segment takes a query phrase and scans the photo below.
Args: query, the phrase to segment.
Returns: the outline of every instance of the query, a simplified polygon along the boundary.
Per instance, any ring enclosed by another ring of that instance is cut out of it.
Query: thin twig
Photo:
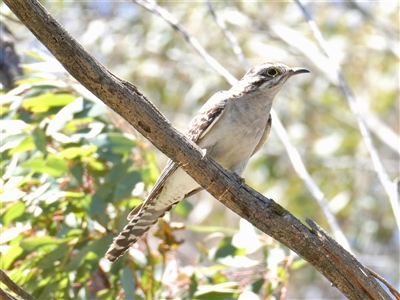
[[[236,78],[212,57],[208,54],[206,50],[201,46],[197,39],[191,36],[175,18],[168,12],[159,6],[154,2],[145,1],[137,0],[132,0],[139,5],[156,14],[163,18],[166,21],[178,32],[182,35],[187,42],[203,57],[207,62],[212,67],[221,75],[232,85],[233,85],[237,82]]]
[[[398,37],[400,33],[396,28],[391,26],[382,19],[377,17],[377,15],[371,13],[367,10],[362,7],[357,1],[353,0],[349,0],[348,2],[344,2],[345,5],[346,3],[349,7],[357,9],[360,13],[372,22],[375,28],[376,28],[386,35],[388,43],[388,46],[392,53],[398,58],[400,58],[399,48]]]
[[[224,34],[231,46],[233,51],[242,65],[246,71],[250,69],[250,66],[247,61],[240,46],[235,37],[223,21],[218,17],[209,0],[206,1],[206,2],[211,14],[215,20],[218,26],[222,29]]]
[[[347,250],[351,253],[351,248],[335,216],[332,212],[329,207],[328,201],[323,193],[311,176],[307,170],[301,158],[299,153],[296,148],[292,144],[288,135],[281,122],[275,112],[276,111],[271,110],[271,113],[274,124],[273,128],[276,130],[277,134],[284,146],[288,154],[294,168],[297,174],[303,181],[308,189],[312,195],[317,201],[323,212],[333,232],[335,239]]]
[[[400,156],[400,136],[393,130],[383,122],[374,114],[369,111],[364,113],[364,117],[367,125],[370,131],[375,134],[375,135],[380,141],[393,150],[396,154]]]
[[[396,300],[400,300],[400,295],[399,291],[398,291],[386,280],[378,274],[369,268],[367,267],[365,267],[371,275],[378,279],[380,281],[384,284],[386,285],[386,286],[396,299]]]
[[[31,295],[18,286],[15,282],[11,280],[3,270],[0,270],[0,281],[3,283],[11,290],[19,296],[26,300],[36,300],[36,298]]]
[[[384,168],[374,144],[370,133],[367,128],[363,119],[355,98],[345,79],[340,66],[333,58],[330,52],[329,47],[323,37],[321,32],[308,9],[305,6],[300,0],[294,0],[299,6],[305,16],[314,36],[325,55],[327,56],[336,72],[339,83],[343,91],[352,112],[356,118],[362,137],[369,152],[376,172],[381,183],[386,193],[388,194],[392,208],[398,227],[400,229],[400,220],[399,201],[393,184]]]
[[[304,181],[305,185],[309,190],[312,196],[316,199],[324,214],[330,226],[334,236],[342,245],[346,250],[351,251],[351,248],[347,240],[334,215],[330,210],[326,198],[313,179],[305,167],[297,150],[291,143],[287,133],[274,110],[272,108],[271,113],[273,115],[274,125],[273,127],[276,131],[278,136],[281,140],[290,158],[295,170],[300,178]],[[170,14],[170,13],[154,3],[150,3],[145,1],[139,1],[133,0],[138,4],[144,7],[150,11],[160,16],[182,35],[183,35],[192,47],[207,61],[215,61],[200,44],[197,40],[188,33],[185,28],[174,19]],[[230,83],[232,84],[232,80],[230,78],[234,77],[223,67],[218,62],[218,68],[216,68],[211,64],[214,69]],[[232,34],[228,39],[232,44],[236,45],[240,48],[234,36]],[[222,68],[224,72],[219,72]],[[225,74],[229,74],[228,78]],[[234,79],[234,83],[238,80]]]

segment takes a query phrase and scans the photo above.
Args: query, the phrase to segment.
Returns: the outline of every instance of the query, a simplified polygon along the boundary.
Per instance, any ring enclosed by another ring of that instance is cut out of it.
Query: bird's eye
[[[269,76],[267,77],[272,77],[272,78],[278,75],[279,73],[279,72],[276,68],[272,67],[270,68],[269,68],[265,71],[265,75]]]

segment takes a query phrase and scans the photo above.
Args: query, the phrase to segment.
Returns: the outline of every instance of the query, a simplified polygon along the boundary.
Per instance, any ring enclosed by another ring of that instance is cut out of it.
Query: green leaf
[[[93,159],[88,162],[88,168],[89,168],[94,172],[101,172],[106,170],[107,169],[104,163]]]
[[[300,259],[297,260],[293,262],[293,263],[290,268],[292,270],[296,270],[301,268],[309,264],[305,261],[306,260],[300,258]]]
[[[24,139],[17,145],[11,149],[10,154],[12,155],[19,152],[25,152],[30,150],[35,149],[35,144],[32,135],[29,135]]]
[[[83,192],[66,192],[65,195],[65,197],[74,198],[80,199],[86,196],[87,194]]]
[[[56,177],[60,176],[69,171],[68,165],[67,164],[64,160],[59,157],[55,155],[49,155],[47,158],[47,166],[48,170],[47,172],[51,175],[55,176]]]
[[[87,258],[87,255],[91,252],[95,253],[99,257],[103,257],[106,251],[111,243],[113,238],[113,234],[107,234],[99,239],[95,240],[88,244],[80,250],[76,256],[72,258],[65,271],[68,272],[76,271],[79,267],[88,263],[93,266],[97,264],[99,259],[92,261],[91,260],[93,256],[89,255]],[[86,259],[89,258],[89,261]]]
[[[258,294],[260,291],[265,281],[265,279],[259,279],[252,283],[251,288],[254,293]]]
[[[19,217],[22,216],[25,210],[26,206],[24,202],[17,202],[17,203],[6,209],[6,210],[0,218],[0,222],[6,227],[10,225],[10,223]]]
[[[82,236],[83,232],[83,230],[79,229],[72,229],[68,231],[66,235],[65,234],[66,239],[74,237],[78,237]]]
[[[61,283],[57,277],[55,277],[51,279],[53,282],[46,284],[45,287],[42,292],[38,298],[39,299],[52,299],[51,295],[56,291],[58,290]],[[63,278],[67,280],[69,279],[67,278]]]
[[[93,102],[89,98],[89,100],[84,97],[85,98],[83,104],[83,110],[75,114],[75,118],[77,119],[84,118],[90,118],[103,117],[107,114],[109,113],[107,108],[108,107],[103,104],[99,104],[100,100],[95,101],[98,103]]]
[[[2,195],[1,196],[1,201],[4,202],[13,202],[17,200],[19,200],[26,196],[27,193],[17,188],[13,188],[13,189],[7,191],[3,191]]]
[[[82,197],[69,197],[65,199],[68,201],[68,210],[70,210],[77,216],[81,214],[86,214],[86,212],[90,207],[91,202],[93,197],[89,194],[85,193]]]
[[[3,135],[1,142],[0,152],[4,152],[6,150],[11,149],[18,146],[25,138],[26,140],[27,134],[25,133],[18,133],[20,134],[15,134],[4,137]],[[9,151],[11,152],[13,150]]]
[[[218,299],[225,300],[234,300],[239,298],[240,294],[240,292],[238,288],[238,283],[236,282],[226,282],[224,283],[218,284],[211,286],[200,286],[198,291],[195,294],[194,300],[195,299],[205,299],[203,300],[213,299],[220,300]]]
[[[220,272],[215,272],[215,274],[213,274],[212,278],[212,282],[215,286],[215,284],[219,284],[226,283],[228,281],[227,277]]]
[[[2,118],[1,123],[2,121],[1,131],[2,131],[6,134],[16,134],[24,132],[25,130],[31,127],[31,125],[21,120],[3,120]],[[4,106],[4,101],[5,100],[1,99],[3,104]],[[14,100],[13,98],[11,101]]]
[[[116,294],[115,290],[109,289],[103,289],[98,292],[96,296],[96,299],[101,300],[118,299],[117,295]],[[125,297],[125,299],[127,299],[132,300],[136,298],[134,298],[130,299]]]
[[[66,256],[66,254],[70,252],[69,249],[68,245],[66,243],[62,243],[56,248],[52,251],[48,252],[37,264],[37,267],[41,269],[53,268],[54,267],[56,262],[63,260]]]
[[[61,109],[50,122],[46,130],[46,134],[48,135],[52,135],[53,133],[57,132],[63,128],[64,128],[67,123],[74,118],[74,114],[83,110],[83,97],[79,97]]]
[[[43,130],[42,130],[38,127],[36,127],[33,131],[32,133],[33,141],[38,150],[42,152],[44,154],[46,154],[46,136]]]
[[[126,161],[121,161],[117,164],[113,166],[113,167],[110,171],[106,176],[105,179],[107,183],[111,186],[115,186],[121,179],[122,177],[126,176],[127,172],[132,165],[134,163],[130,160],[124,160]]]
[[[198,288],[198,279],[195,272],[194,272],[190,278],[189,289],[189,299],[193,299],[193,297],[196,292]]]
[[[70,103],[76,99],[76,96],[70,94],[64,93],[57,94],[51,93],[46,93],[35,97],[29,98],[24,100],[22,107],[31,111],[35,113],[45,112],[49,110],[50,108],[64,106]]]
[[[66,161],[62,159],[53,154],[49,154],[46,160],[44,160],[43,156],[36,157],[28,161],[21,164],[22,167],[29,167],[33,171],[39,173],[47,173],[52,176],[57,177],[61,176],[66,173],[69,169]]]
[[[127,173],[118,183],[114,192],[114,196],[113,199],[114,201],[131,197],[132,192],[137,183],[141,182],[142,178],[140,172],[136,171],[132,171],[132,172]]]
[[[92,200],[90,204],[89,211],[90,216],[95,219],[99,218],[103,220],[103,222],[107,222],[105,220],[105,210],[107,206],[107,202],[108,203],[112,201],[112,196],[113,190],[107,185],[103,185],[98,188],[98,189],[94,195],[92,196]]]
[[[29,203],[32,201],[36,200],[51,189],[52,189],[52,186],[50,182],[45,182],[47,183],[42,183],[38,188],[33,191],[32,191],[26,196],[24,200],[25,200]],[[45,196],[41,197],[44,198]]]
[[[130,153],[132,149],[136,146],[136,141],[133,140],[126,137],[121,133],[104,133],[106,134],[101,134],[95,137],[90,139],[90,142],[97,146],[101,152],[111,152],[115,154],[126,154]]]
[[[232,243],[232,237],[226,237],[220,241],[217,251],[215,252],[214,259],[223,258],[229,256],[245,255],[245,250],[243,249],[236,248]]]
[[[187,219],[189,215],[193,208],[193,206],[190,202],[185,199],[181,201],[176,206],[173,211],[175,212],[182,217],[186,219]]]
[[[240,255],[223,257],[224,258],[219,258],[218,261],[226,266],[234,268],[250,268],[255,266],[259,264],[259,260],[253,260],[244,255],[246,254],[244,250],[242,254],[241,252]]]
[[[24,252],[22,247],[18,245],[12,245],[5,254],[1,256],[1,268],[5,270],[8,270],[18,257]]]
[[[221,226],[200,226],[192,225],[188,224],[187,226],[186,224],[186,228],[191,230],[195,232],[206,233],[225,232],[223,233],[230,234],[235,234],[239,231],[236,229],[223,227]]]
[[[43,236],[45,237],[40,237],[28,238],[24,240],[20,243],[20,246],[27,252],[31,252],[36,251],[44,247],[52,246],[56,246],[61,243],[63,243],[64,240],[63,240],[48,236]]]
[[[49,60],[48,57],[41,57],[37,55],[35,55],[36,57],[34,58],[43,60],[45,61],[33,63],[27,64],[22,64],[22,67],[27,70],[36,71],[37,71],[48,74],[49,73],[61,72],[65,72],[65,69],[57,61],[53,60]],[[62,83],[66,86],[66,83],[62,81],[59,82]]]
[[[120,277],[122,288],[123,286],[124,292],[124,298],[127,299],[135,299],[135,287],[136,289],[135,282],[131,269],[130,270],[129,266],[126,266],[123,268],[122,277]]]
[[[97,151],[97,146],[91,145],[92,146],[72,147],[66,148],[65,150],[61,151],[58,155],[59,157],[72,160],[73,159],[80,157],[85,157],[89,156]]]
[[[83,177],[85,173],[84,165],[80,163],[76,163],[70,170],[72,175],[76,182],[76,183],[71,180],[70,184],[72,186],[76,184],[79,187],[81,187],[83,183]]]

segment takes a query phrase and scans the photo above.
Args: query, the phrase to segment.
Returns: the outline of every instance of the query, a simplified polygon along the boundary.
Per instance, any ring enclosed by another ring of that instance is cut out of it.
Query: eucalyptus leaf
[[[25,203],[21,202],[18,202],[14,204],[5,211],[0,218],[0,223],[4,224],[2,225],[8,227],[9,226],[11,222],[12,222],[19,217],[23,215],[24,212],[26,207]]]
[[[39,150],[44,154],[46,154],[46,136],[43,130],[38,127],[36,127],[33,131],[32,133],[33,141],[38,150]]]
[[[49,123],[46,130],[46,135],[51,135],[65,127],[65,126],[68,122],[74,118],[74,114],[83,110],[83,99],[82,97],[78,97],[73,101],[62,108]]]
[[[70,103],[76,99],[76,96],[70,94],[64,93],[57,94],[51,93],[48,93],[25,99],[22,105],[24,108],[30,110],[35,113],[44,112],[48,111],[51,107],[61,107],[66,105]]]

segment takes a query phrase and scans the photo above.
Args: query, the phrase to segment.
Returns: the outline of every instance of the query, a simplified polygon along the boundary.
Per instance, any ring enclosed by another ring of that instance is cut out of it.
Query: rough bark
[[[3,270],[0,270],[0,282],[1,282],[5,285],[12,291],[22,298],[22,299],[29,300],[38,300],[32,296],[21,288],[13,281],[11,280]],[[19,299],[8,292],[0,288],[0,299],[9,300],[17,300]]]
[[[313,266],[347,297],[351,299],[391,299],[368,271],[358,260],[339,245],[325,232],[314,223],[309,221],[312,230],[305,226],[289,212],[272,200],[266,198],[256,191],[246,185],[242,185],[241,180],[221,167],[206,155],[193,143],[188,140],[172,126],[145,96],[133,85],[113,75],[93,57],[70,35],[61,26],[43,7],[37,0],[3,0],[14,13],[53,54],[71,75],[106,104],[124,118],[159,149],[172,159],[180,164],[182,168],[213,196],[233,211],[250,222],[256,227],[293,250]]]

